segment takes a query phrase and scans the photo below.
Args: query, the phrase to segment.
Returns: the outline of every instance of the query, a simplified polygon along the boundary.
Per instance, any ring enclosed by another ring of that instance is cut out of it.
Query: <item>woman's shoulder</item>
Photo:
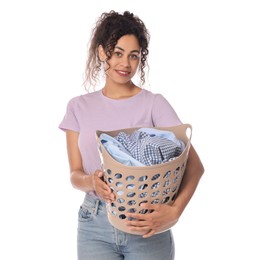
[[[145,96],[145,98],[149,98],[154,100],[156,99],[160,100],[158,99],[164,99],[164,96],[160,93],[156,93],[150,90],[144,89],[141,91],[143,92],[143,96]]]

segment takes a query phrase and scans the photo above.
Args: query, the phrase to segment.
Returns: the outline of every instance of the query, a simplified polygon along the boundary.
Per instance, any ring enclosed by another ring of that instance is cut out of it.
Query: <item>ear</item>
[[[98,48],[98,54],[99,58],[103,63],[106,59],[106,55],[103,47],[101,46],[103,45],[99,45]]]

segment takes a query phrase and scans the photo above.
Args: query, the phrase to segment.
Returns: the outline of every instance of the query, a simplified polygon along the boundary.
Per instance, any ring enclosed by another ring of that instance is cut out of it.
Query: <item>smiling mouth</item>
[[[122,76],[128,76],[130,73],[131,72],[119,70],[116,70],[117,73]]]

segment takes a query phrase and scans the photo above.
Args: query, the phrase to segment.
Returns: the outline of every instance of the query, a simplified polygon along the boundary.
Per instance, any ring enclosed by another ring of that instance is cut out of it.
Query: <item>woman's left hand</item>
[[[143,237],[143,238],[147,238],[157,233],[170,228],[176,224],[178,220],[180,215],[176,206],[172,205],[172,206],[165,204],[154,204],[144,203],[140,206],[144,209],[142,210],[147,210],[151,211],[153,212],[144,214],[136,213],[128,213],[126,214],[127,218],[134,218],[134,220],[128,220],[127,223],[128,227],[133,231],[147,232]]]

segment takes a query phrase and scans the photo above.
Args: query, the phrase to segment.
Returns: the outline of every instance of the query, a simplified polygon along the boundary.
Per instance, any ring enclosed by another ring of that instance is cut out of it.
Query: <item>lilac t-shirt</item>
[[[132,97],[124,99],[112,99],[104,96],[101,90],[75,97],[70,100],[68,104],[66,113],[62,121],[58,127],[63,130],[71,130],[79,133],[79,141],[78,143],[82,159],[83,167],[84,171],[89,174],[93,174],[97,169],[101,169],[100,165],[100,161],[95,134],[97,130],[107,131],[116,130],[124,128],[137,127],[146,127],[161,126],[168,127],[181,124],[181,122],[174,110],[165,98],[160,94],[154,94],[148,90],[142,89],[139,93]]]

